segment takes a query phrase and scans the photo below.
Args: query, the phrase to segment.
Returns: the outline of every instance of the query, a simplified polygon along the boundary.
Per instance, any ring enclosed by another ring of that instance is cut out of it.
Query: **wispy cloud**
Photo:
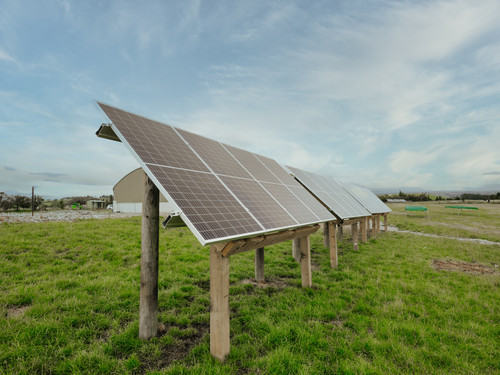
[[[4,49],[0,48],[0,61],[3,61],[9,63],[17,63],[17,60],[11,55],[6,51]]]

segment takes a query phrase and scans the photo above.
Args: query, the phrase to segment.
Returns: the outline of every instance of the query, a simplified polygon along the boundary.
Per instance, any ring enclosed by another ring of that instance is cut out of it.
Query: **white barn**
[[[144,179],[145,173],[141,168],[137,168],[123,177],[113,188],[113,194],[114,198],[113,203],[113,212],[124,212],[142,214],[142,205],[144,190]],[[173,210],[172,206],[160,192],[160,214],[163,216],[170,214]]]

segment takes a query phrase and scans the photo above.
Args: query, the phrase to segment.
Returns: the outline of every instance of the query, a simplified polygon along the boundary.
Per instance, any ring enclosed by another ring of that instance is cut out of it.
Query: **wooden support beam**
[[[140,290],[139,334],[139,338],[143,340],[147,340],[153,337],[157,336],[158,316],[158,270],[159,248],[159,190],[147,175],[145,175],[143,203],[141,253]]]
[[[350,218],[352,219],[347,219],[343,221],[343,225],[349,225],[353,223],[357,223],[361,221],[362,218]]]
[[[339,226],[338,229],[338,241],[343,241],[343,226]]]
[[[327,248],[329,247],[329,224],[330,223],[327,222],[323,223],[323,237],[324,247]]]
[[[338,265],[337,243],[336,228],[336,224],[332,222],[331,222],[330,222],[324,224],[327,224],[329,228],[328,232],[329,234],[329,240],[330,258],[331,268],[336,268]]]
[[[310,245],[310,241],[308,235],[299,238],[299,245],[301,253],[301,271],[302,287],[312,287],[312,279],[311,264]]]
[[[377,215],[376,218],[376,232],[378,236],[380,233],[380,215]]]
[[[372,216],[371,219],[372,228],[371,233],[373,237],[376,237],[377,236],[376,223],[376,217],[374,216]]]
[[[352,223],[351,226],[352,238],[353,246],[354,250],[359,250],[358,237],[358,223],[356,222],[357,223]]]
[[[301,259],[300,251],[299,238],[294,238],[292,241],[292,255],[296,262],[299,263],[300,263],[300,257]]]
[[[360,225],[361,223],[361,239],[362,243],[366,243],[367,241],[367,226],[368,224],[366,216],[361,219]]]
[[[215,246],[211,246],[210,249],[210,352],[212,356],[221,361],[223,361],[230,352],[230,329],[229,306],[229,258],[222,255]]]
[[[265,276],[264,259],[265,255],[264,254],[264,248],[259,248],[255,250],[255,278],[257,283],[264,283],[265,281]]]
[[[307,236],[315,232],[320,228],[319,224],[303,227],[255,237],[223,243],[216,244],[214,245],[221,253],[225,257],[246,251],[252,250],[258,248],[270,246],[274,244],[290,240],[299,237]]]
[[[386,212],[384,215],[384,232],[387,232],[388,230],[388,215]]]

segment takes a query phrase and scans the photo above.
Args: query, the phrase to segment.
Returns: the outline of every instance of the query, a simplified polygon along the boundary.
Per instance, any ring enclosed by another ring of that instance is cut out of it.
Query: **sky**
[[[83,195],[109,195],[120,178],[140,165],[121,143],[95,137],[100,124],[109,121],[96,105],[96,100],[272,158],[279,162],[372,188],[417,189],[424,191],[500,191],[500,1],[266,1],[228,0],[138,1],[0,0],[0,192],[30,194],[33,185],[36,193],[48,198]]]

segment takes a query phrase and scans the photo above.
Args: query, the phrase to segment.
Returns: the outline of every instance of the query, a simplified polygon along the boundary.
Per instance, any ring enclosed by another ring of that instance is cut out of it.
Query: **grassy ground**
[[[390,223],[395,225],[401,229],[448,236],[468,238],[480,238],[496,242],[500,242],[500,204],[464,204],[460,203],[451,204],[444,202],[424,202],[414,204],[427,207],[429,211],[430,217],[424,212],[410,212],[405,216],[404,211],[405,205],[411,205],[411,203],[403,204],[389,204],[393,212],[390,216]],[[464,205],[478,208],[478,210],[461,210],[446,208],[445,205]]]
[[[328,251],[322,245],[321,232],[312,236],[313,289],[301,289],[300,268],[291,257],[291,242],[266,248],[266,275],[269,286],[261,288],[253,284],[253,252],[236,255],[230,258],[231,354],[225,363],[214,362],[209,353],[209,275],[208,248],[202,248],[187,229],[160,230],[159,306],[160,336],[147,342],[138,341],[140,218],[126,219],[90,220],[71,223],[0,224],[0,373],[13,374],[51,373],[114,374],[138,373],[195,374],[309,374],[384,374],[417,373],[456,374],[465,373],[488,374],[499,373],[499,283],[500,247],[399,233],[387,233],[360,246],[358,253],[346,242],[340,244],[339,268],[330,270]],[[487,274],[439,271],[432,265],[435,259],[480,263],[493,272]]]

